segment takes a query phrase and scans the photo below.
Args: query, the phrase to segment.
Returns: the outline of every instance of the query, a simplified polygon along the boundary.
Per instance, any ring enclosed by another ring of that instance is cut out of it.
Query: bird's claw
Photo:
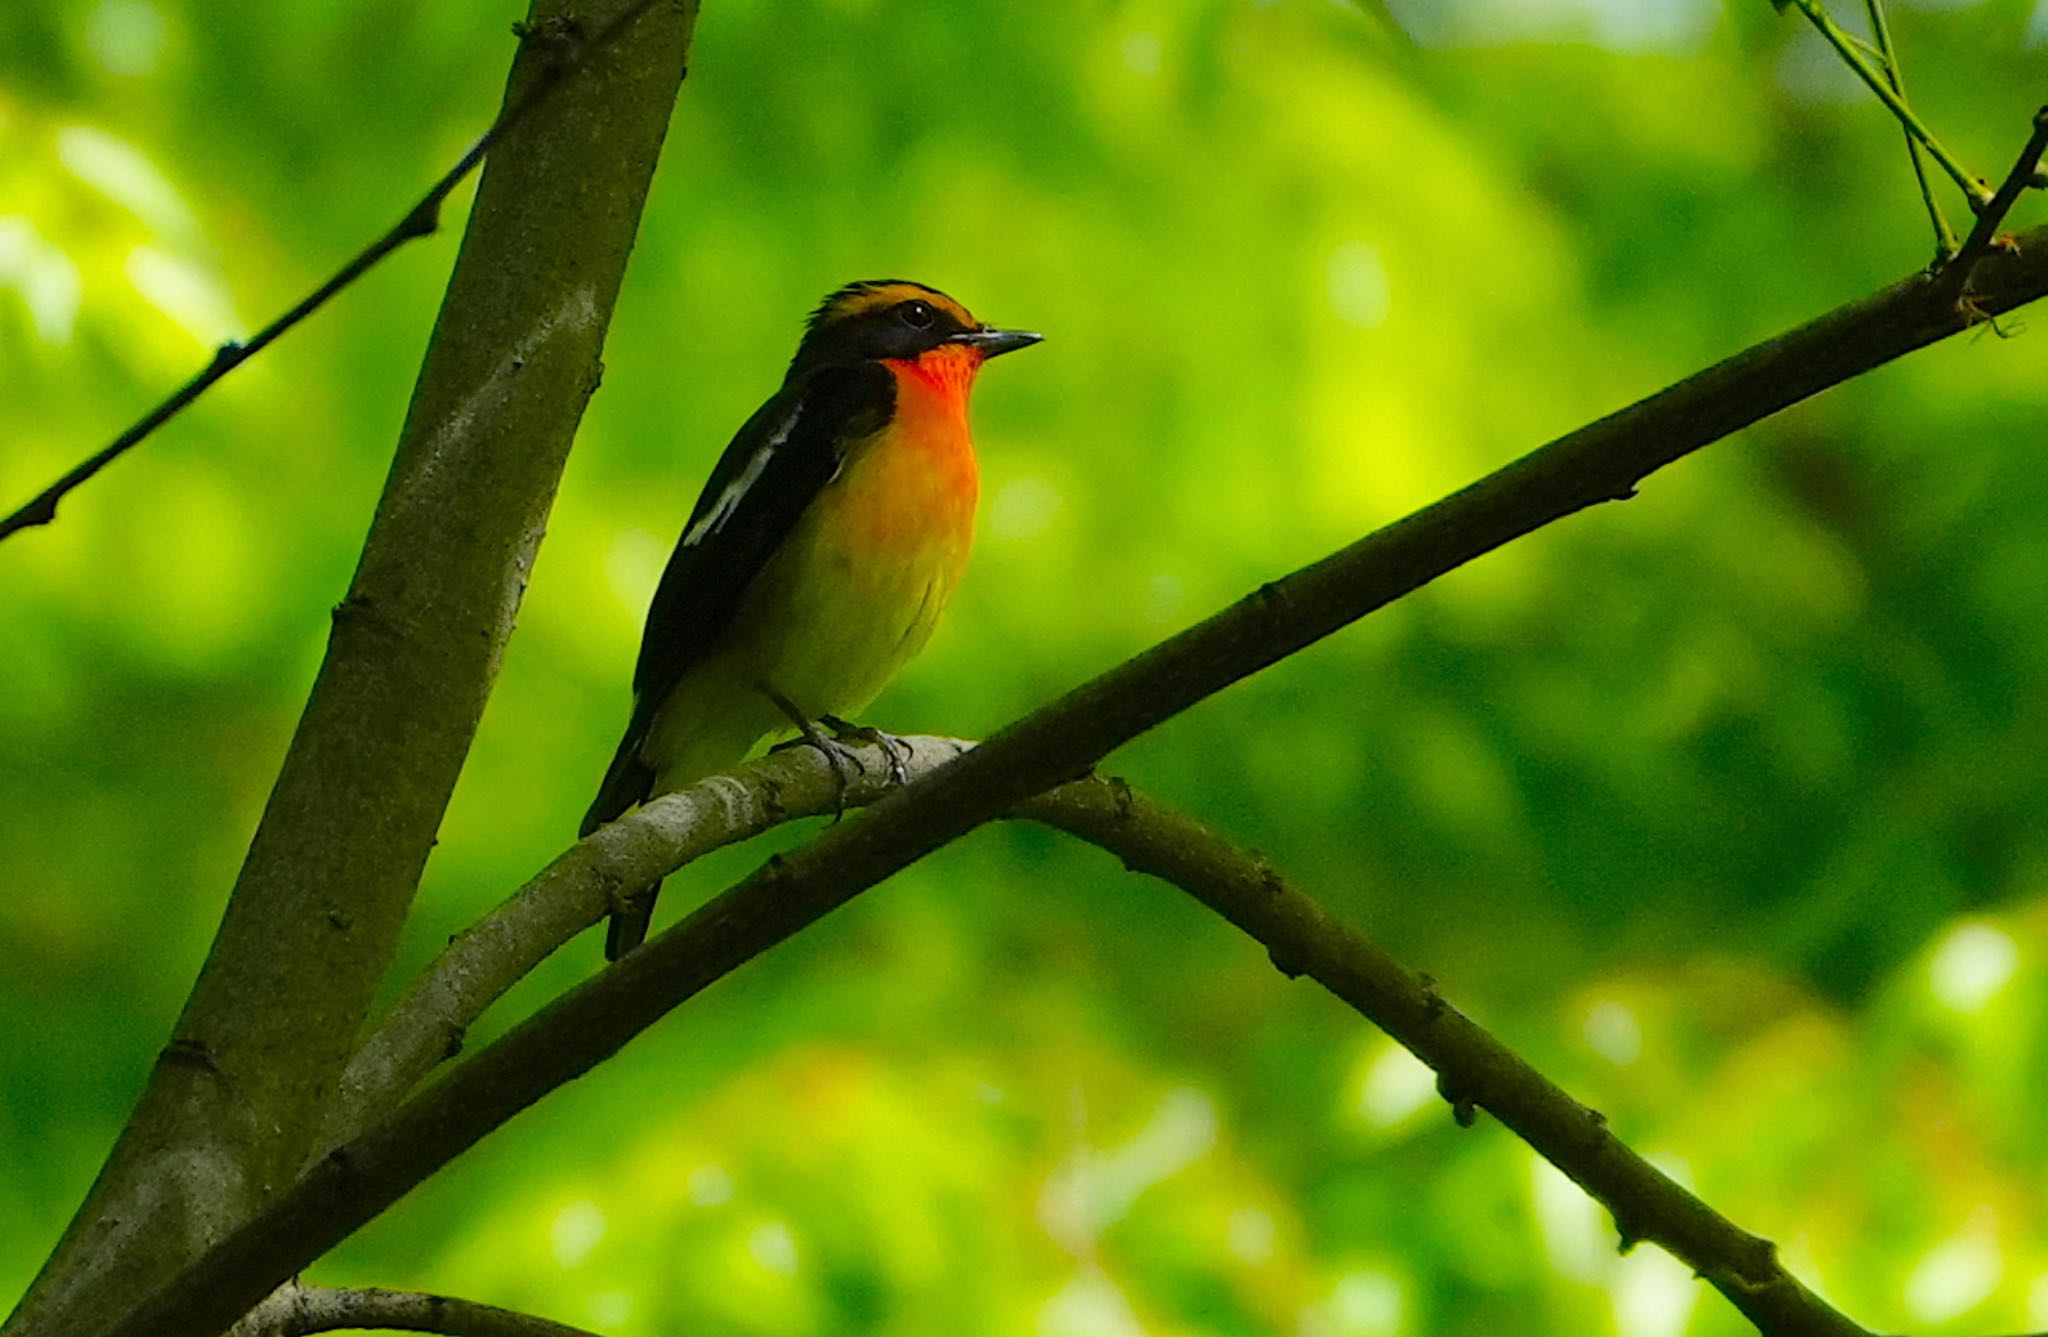
[[[909,783],[907,762],[911,754],[910,744],[904,739],[871,726],[856,725],[838,716],[824,714],[818,722],[828,727],[839,740],[868,742],[880,748],[887,759],[889,776],[893,783],[899,786]]]
[[[850,765],[864,774],[866,769],[858,754],[806,719],[800,729],[800,737],[778,744],[773,751],[796,747],[810,747],[820,753],[832,771],[835,783],[834,822],[842,819],[846,809],[846,797],[851,781]]]
[[[849,763],[864,775],[868,772],[859,755],[845,745],[846,741],[868,742],[880,748],[887,759],[890,779],[897,785],[907,784],[909,777],[907,762],[911,746],[904,740],[871,727],[855,725],[836,715],[822,714],[814,721],[789,698],[765,681],[755,684],[782,711],[802,737],[779,746],[807,745],[819,751],[832,769],[837,785],[834,822],[843,818],[850,777],[847,767]]]

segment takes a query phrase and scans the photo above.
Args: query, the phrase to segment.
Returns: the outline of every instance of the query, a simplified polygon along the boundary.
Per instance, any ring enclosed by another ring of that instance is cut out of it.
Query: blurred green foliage
[[[1047,331],[1045,348],[992,370],[977,397],[987,492],[976,564],[938,639],[873,714],[897,729],[980,734],[1251,588],[1701,364],[1912,270],[1931,250],[1896,132],[1808,31],[1761,3],[1488,0],[1357,8],[1308,0],[1064,0],[966,5],[710,0],[607,359],[513,646],[422,892],[405,970],[565,844],[616,736],[641,610],[714,453],[778,377],[801,313],[842,280],[899,273],[943,285],[988,318]],[[2036,338],[1975,337],[1915,355],[1651,480],[1640,499],[1549,528],[1194,711],[1116,758],[1123,774],[1251,844],[1422,969],[1867,1324],[1935,1334],[2048,1327],[2048,1037],[2047,397]],[[997,829],[948,849],[693,1003],[598,1073],[526,1115],[321,1266],[320,1279],[445,1288],[618,1333],[1186,1334],[1737,1333],[1740,1320],[1654,1248],[1618,1257],[1602,1213],[1493,1125],[1459,1132],[1411,1059],[1177,895],[1041,831]],[[0,548],[0,1292],[24,1285],[103,1155],[200,959],[314,668],[377,489],[455,241],[454,217],[68,503],[58,524]],[[510,9],[331,0],[276,6],[64,0],[0,7],[0,494],[11,507],[390,222],[487,119],[509,50]],[[2042,95],[2043,10],[1949,2],[1893,15],[1918,106],[1985,175],[2002,173]],[[579,942],[513,998],[513,1014],[596,967],[597,942]],[[759,848],[729,852],[672,885],[667,912],[753,864]]]

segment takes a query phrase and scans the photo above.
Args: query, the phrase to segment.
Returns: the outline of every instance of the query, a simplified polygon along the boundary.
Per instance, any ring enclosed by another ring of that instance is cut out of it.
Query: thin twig
[[[540,72],[518,95],[508,100],[482,136],[394,226],[362,250],[313,291],[246,341],[230,341],[219,346],[206,367],[105,446],[4,518],[0,518],[0,542],[18,531],[51,523],[62,498],[137,445],[233,371],[320,308],[406,242],[435,233],[444,200],[479,166],[485,156],[574,73],[586,67],[659,0],[637,0],[589,39],[551,33],[559,55],[539,66]],[[534,40],[537,35],[520,32],[521,40]]]
[[[249,1315],[240,1328],[266,1337],[299,1337],[344,1330],[385,1330],[437,1334],[443,1337],[599,1337],[590,1331],[525,1313],[473,1301],[435,1294],[372,1288],[292,1287],[282,1288]]]
[[[1991,190],[1948,153],[1926,126],[1894,90],[1884,75],[1875,69],[1856,47],[1855,39],[1837,25],[1818,0],[1790,0],[1836,50],[1841,57],[1895,117],[1908,134],[1918,141],[1964,192],[1974,209],[1982,209],[1991,199]]]
[[[1921,196],[1937,239],[1936,266],[1944,263],[1957,252],[1957,240],[1933,193],[1920,146],[1909,130],[1902,126],[1901,131],[1908,151],[1910,164]],[[1907,99],[1902,68],[1891,36],[1882,0],[1866,0],[1866,8],[1887,80],[1903,106]]]
[[[1221,690],[1488,551],[1590,505],[1627,496],[1653,471],[1814,393],[1969,326],[1951,296],[1919,272],[1890,288],[1731,357],[1637,404],[1561,438],[1458,492],[1252,595],[1041,708],[929,776],[765,866],[614,965],[551,1002],[307,1171],[112,1327],[113,1337],[206,1337],[231,1323],[283,1279],[316,1258],[521,1110],[596,1066],[689,997],[941,845],[1078,774],[1120,745]],[[1985,257],[1977,303],[1992,315],[2048,293],[2048,227],[2029,234],[2020,250]]]
[[[1950,265],[1943,270],[1943,276],[1959,294],[1968,295],[1972,275],[1977,265],[1999,240],[1998,229],[2023,190],[2033,183],[2043,153],[2048,150],[2048,106],[2035,114],[2032,131],[2013,167],[1977,220]],[[2018,245],[2008,237],[2007,244]]]

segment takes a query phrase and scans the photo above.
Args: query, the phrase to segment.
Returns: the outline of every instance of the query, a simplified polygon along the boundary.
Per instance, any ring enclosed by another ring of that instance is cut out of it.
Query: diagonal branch
[[[375,1330],[438,1334],[442,1337],[598,1337],[594,1333],[529,1314],[449,1296],[374,1288],[302,1287],[289,1284],[252,1312],[238,1330],[262,1337],[299,1337],[344,1330]]]
[[[1491,1034],[1446,1002],[1429,979],[1412,971],[1294,887],[1264,861],[1212,834],[1189,818],[1133,793],[1116,781],[1070,782],[1024,805],[1018,814],[1068,832],[1119,856],[1127,868],[1177,885],[1266,947],[1274,966],[1291,977],[1310,976],[1438,1072],[1440,1086],[1460,1124],[1471,1125],[1475,1109],[1484,1108],[1610,1211],[1625,1249],[1645,1240],[1659,1244],[1717,1289],[1767,1337],[1871,1337],[1783,1269],[1770,1242],[1740,1228],[1667,1176],[1612,1134],[1600,1113],[1581,1104]]]
[[[235,369],[308,317],[406,243],[438,231],[440,210],[448,197],[482,162],[483,158],[565,81],[627,32],[658,0],[637,0],[587,39],[555,42],[548,62],[518,96],[508,100],[484,134],[392,227],[341,266],[332,276],[246,341],[222,343],[207,366],[102,448],[0,521],[0,542],[18,531],[54,522],[58,505],[69,493],[148,437]],[[532,35],[522,27],[517,30],[523,39]]]
[[[1436,1070],[1461,1122],[1469,1125],[1471,1108],[1485,1108],[1609,1209],[1626,1243],[1656,1242],[1708,1280],[1764,1332],[1779,1337],[1869,1337],[1783,1270],[1771,1245],[1727,1220],[1610,1134],[1602,1120],[1438,995],[1434,987],[1288,883],[1266,863],[1114,779],[1092,779],[1065,784],[1023,804],[1013,814],[1066,832],[1115,854],[1127,867],[1179,886],[1266,947],[1277,969],[1316,980]],[[809,749],[778,753],[653,803],[581,842],[453,943],[389,1015],[358,1059],[351,1112],[358,1123],[380,1112],[441,1057],[445,1037],[459,1032],[546,954],[605,915],[612,894],[664,876],[714,848],[746,838],[783,821],[829,813],[838,802],[833,774]],[[973,746],[959,739],[909,738],[913,782]],[[877,747],[859,753],[869,764],[844,797],[848,805],[865,805],[887,791],[885,759]]]
[[[279,1283],[526,1106],[590,1069],[694,993],[935,848],[1087,769],[1115,748],[1204,698],[1494,548],[1599,501],[1629,497],[1643,477],[1714,440],[1895,357],[1967,328],[1971,318],[1928,275],[1920,274],[1737,355],[1630,407],[1559,439],[1453,495],[1259,591],[1004,729],[987,743],[763,868],[614,966],[557,999],[355,1139],[309,1167],[303,1177],[114,1327],[121,1337],[201,1337],[226,1325]],[[1980,309],[1994,315],[2048,293],[2048,229],[2039,229],[2015,251],[1986,255],[1977,272]]]

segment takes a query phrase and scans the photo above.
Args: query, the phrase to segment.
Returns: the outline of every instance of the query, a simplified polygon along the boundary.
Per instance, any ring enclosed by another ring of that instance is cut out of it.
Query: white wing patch
[[[708,535],[719,532],[737,510],[751,487],[757,482],[776,450],[784,444],[801,416],[802,404],[800,400],[785,422],[766,442],[753,453],[739,477],[726,487],[710,510],[685,533],[681,542],[683,547],[695,547]]]

